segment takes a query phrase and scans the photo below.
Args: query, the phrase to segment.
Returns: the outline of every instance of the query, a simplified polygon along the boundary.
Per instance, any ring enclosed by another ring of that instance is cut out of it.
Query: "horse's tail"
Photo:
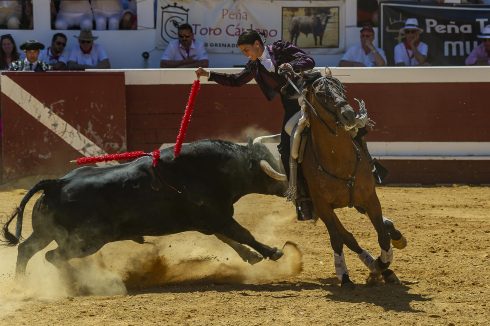
[[[49,186],[56,184],[59,180],[42,180],[32,187],[23,198],[19,206],[15,210],[10,217],[3,227],[3,235],[7,246],[14,246],[18,244],[21,237],[23,217],[24,209],[29,200],[31,199],[34,194],[41,190],[45,191]],[[17,217],[16,234],[14,235],[7,229],[15,217]]]

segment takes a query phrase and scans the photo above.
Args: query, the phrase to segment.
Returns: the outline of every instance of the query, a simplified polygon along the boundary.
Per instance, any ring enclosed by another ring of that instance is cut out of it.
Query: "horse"
[[[376,192],[376,183],[373,173],[373,163],[364,140],[359,141],[359,137],[354,138],[353,134],[357,129],[361,120],[367,122],[367,111],[363,110],[364,114],[360,115],[348,104],[343,84],[331,75],[321,76],[305,86],[299,100],[309,125],[306,134],[307,138],[300,167],[306,182],[314,208],[314,217],[322,220],[328,231],[333,252],[336,275],[342,286],[353,288],[354,284],[350,279],[343,252],[344,243],[349,249],[355,252],[368,269],[370,273],[367,279],[367,284],[376,284],[381,282],[399,284],[399,279],[389,266],[393,259],[392,243],[395,248],[402,249],[407,245],[406,239],[395,227],[392,221],[383,216],[380,202]],[[348,207],[356,207],[359,212],[367,215],[376,230],[381,253],[375,260],[367,250],[362,248],[352,234],[343,226],[333,209]],[[364,110],[364,102],[359,102]]]

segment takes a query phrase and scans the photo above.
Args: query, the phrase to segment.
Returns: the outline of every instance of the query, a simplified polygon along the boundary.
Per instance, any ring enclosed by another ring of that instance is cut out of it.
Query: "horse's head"
[[[329,121],[333,119],[335,123],[340,124],[346,129],[349,130],[355,127],[357,123],[355,110],[348,104],[344,87],[340,81],[336,78],[331,76],[323,76],[315,80],[308,89],[309,99],[315,108],[321,108],[324,110],[318,110],[317,112],[323,120],[327,120],[329,117],[322,118],[324,116],[323,111],[327,112],[330,116]]]

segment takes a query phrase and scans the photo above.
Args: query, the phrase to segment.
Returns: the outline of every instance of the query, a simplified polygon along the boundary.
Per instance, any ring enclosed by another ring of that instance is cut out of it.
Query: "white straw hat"
[[[402,29],[403,31],[407,29],[415,29],[419,31],[419,32],[423,32],[423,29],[420,28],[418,22],[419,21],[415,18],[407,18],[405,22],[405,26]]]

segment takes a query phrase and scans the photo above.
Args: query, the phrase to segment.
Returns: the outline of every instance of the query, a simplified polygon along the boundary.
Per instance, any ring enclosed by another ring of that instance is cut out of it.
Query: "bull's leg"
[[[242,259],[244,262],[248,262],[249,264],[253,265],[263,260],[263,257],[256,252],[251,250],[247,247],[237,242],[232,240],[225,236],[220,234],[215,234],[216,237],[220,240],[228,245],[234,250],[235,250]]]
[[[57,240],[58,244],[58,248],[47,252],[45,256],[46,260],[56,267],[69,290],[74,293],[84,293],[84,288],[82,283],[81,287],[77,282],[76,273],[67,261],[73,258],[82,258],[92,254],[99,250],[105,243],[99,240],[93,239],[87,240],[83,240],[76,234],[69,234],[69,237],[63,238],[66,240],[64,241]],[[71,240],[76,239],[78,240]]]
[[[27,239],[18,246],[18,255],[16,265],[16,277],[22,277],[25,273],[27,264],[30,259],[38,252],[45,248],[53,239],[47,236],[42,233],[34,231]]]
[[[379,200],[375,192],[373,192],[366,206],[366,212],[378,235],[378,242],[381,249],[381,254],[375,261],[375,268],[376,272],[371,274],[370,278],[368,278],[368,284],[373,279],[378,279],[380,274],[382,275],[386,283],[400,283],[394,272],[388,269],[393,259],[393,251],[390,242],[391,238],[383,219],[381,207]]]
[[[336,275],[340,282],[342,287],[353,288],[354,284],[350,279],[344,256],[343,249],[344,244],[342,235],[340,231],[338,230],[336,221],[338,221],[338,218],[335,213],[331,207],[327,207],[323,204],[320,205],[324,207],[318,207],[318,212],[321,212],[320,218],[326,226],[330,237],[330,241],[332,248],[334,252],[334,259],[335,269]]]
[[[249,231],[242,226],[236,221],[232,217],[228,223],[224,225],[216,232],[225,236],[241,244],[247,245],[254,249],[258,252],[264,257],[268,258],[272,260],[277,260],[282,257],[283,253],[280,249],[276,248],[272,248],[268,246],[257,241]]]

